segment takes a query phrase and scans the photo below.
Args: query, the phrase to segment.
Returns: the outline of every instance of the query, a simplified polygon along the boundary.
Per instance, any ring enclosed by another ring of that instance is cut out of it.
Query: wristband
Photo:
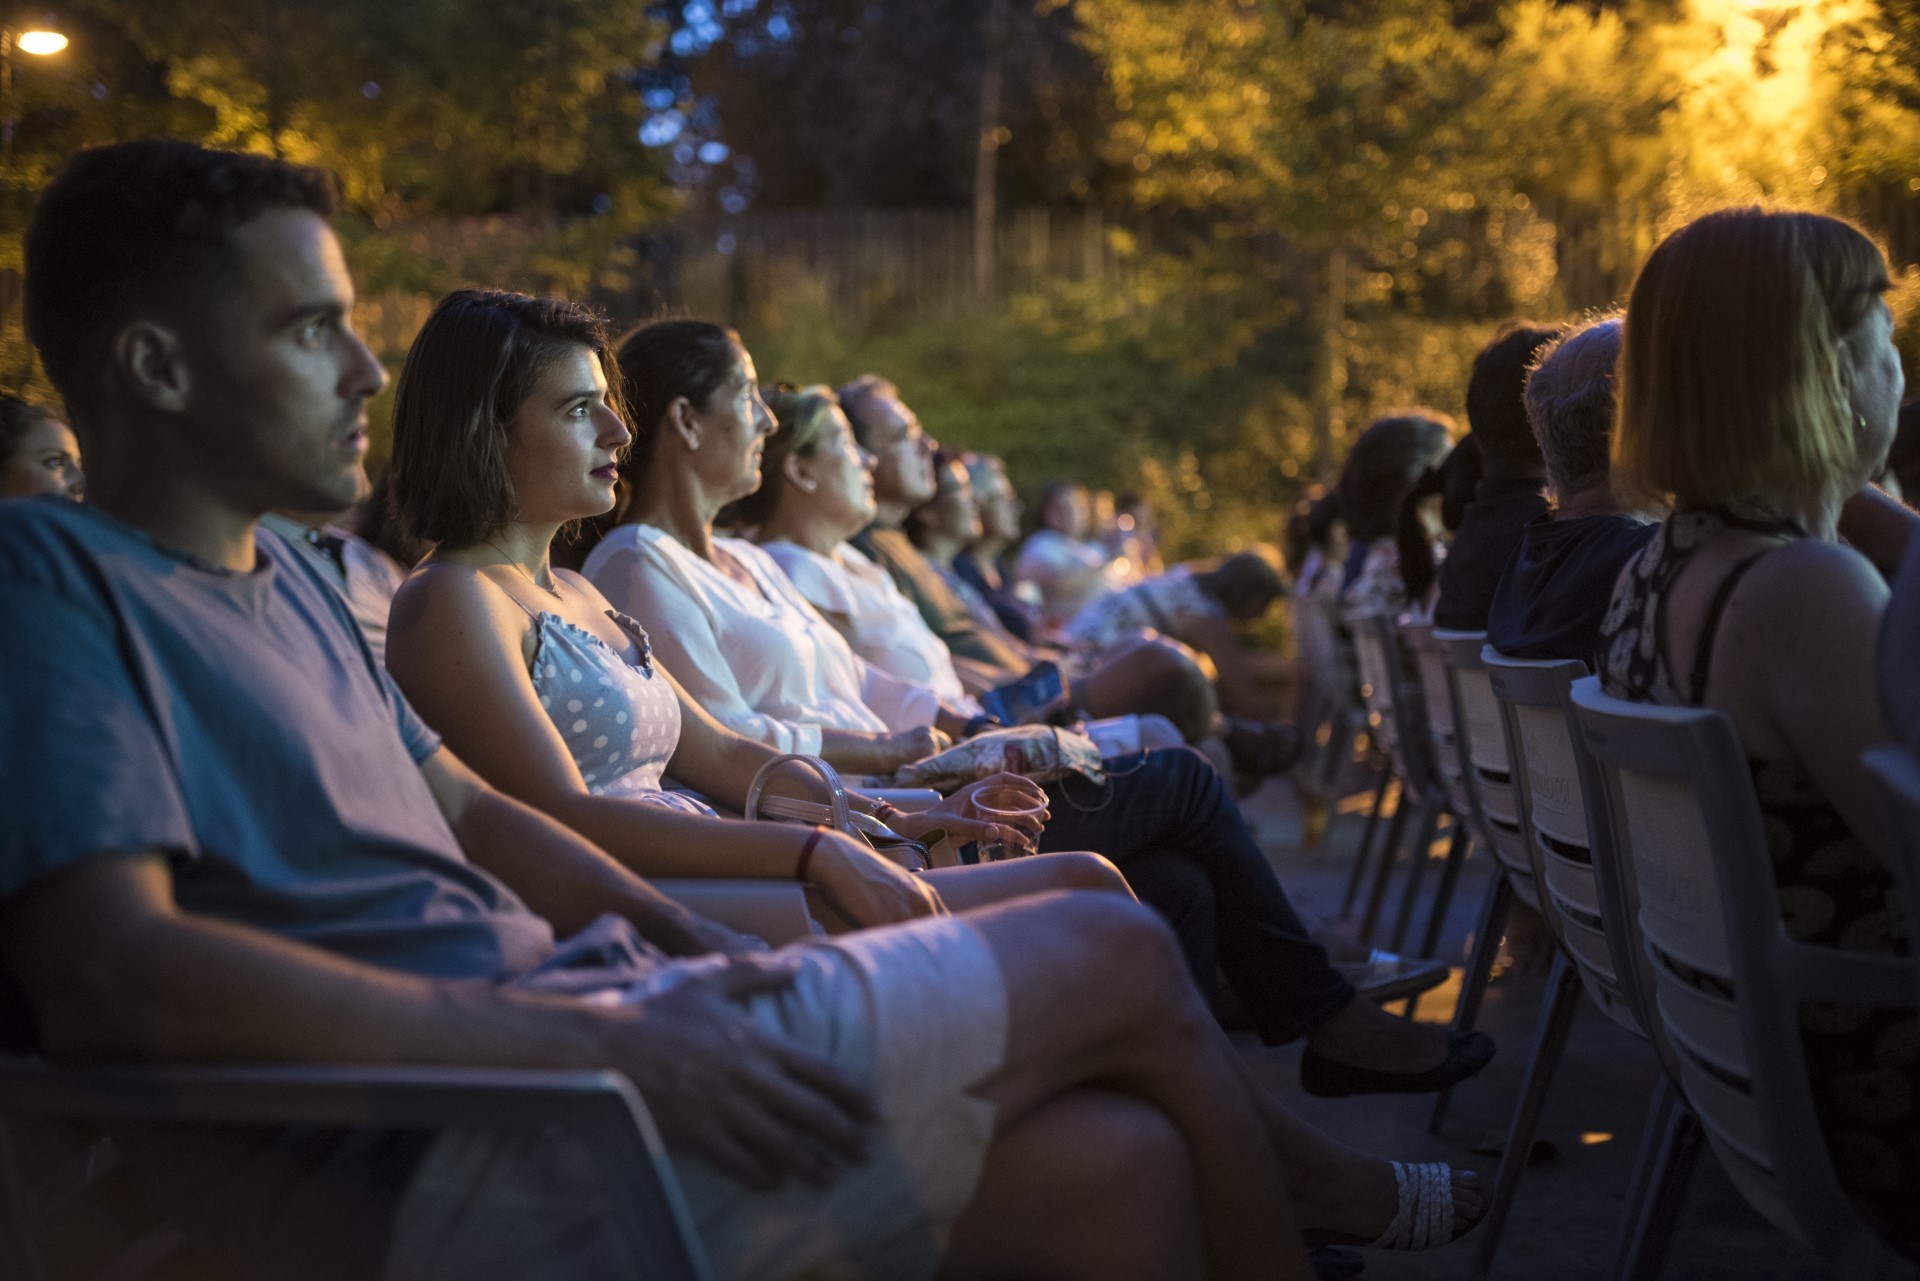
[[[811,832],[804,843],[799,854],[794,879],[802,882],[806,881],[811,860],[817,846],[829,829],[823,827],[816,827]]]

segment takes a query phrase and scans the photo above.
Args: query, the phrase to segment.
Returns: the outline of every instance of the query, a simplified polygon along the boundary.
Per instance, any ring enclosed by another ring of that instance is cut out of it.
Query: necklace
[[[532,585],[559,600],[565,600],[556,583],[552,585],[540,583],[538,579],[516,560],[505,553],[491,539],[483,538],[482,541],[499,555]]]

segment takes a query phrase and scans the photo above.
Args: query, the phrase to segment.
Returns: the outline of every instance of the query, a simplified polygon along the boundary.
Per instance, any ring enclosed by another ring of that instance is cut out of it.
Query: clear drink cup
[[[1012,786],[1000,786],[981,790],[972,797],[972,805],[981,818],[1015,829],[1020,821],[1044,815],[1047,807],[1044,800],[1036,802],[1025,792]],[[1022,835],[1018,840],[1010,841],[987,839],[976,843],[980,862],[998,861],[1033,854],[1036,850],[1036,843]]]

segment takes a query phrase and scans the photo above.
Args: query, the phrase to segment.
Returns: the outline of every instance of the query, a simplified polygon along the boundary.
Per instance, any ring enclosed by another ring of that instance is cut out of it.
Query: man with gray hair
[[[1526,659],[1574,659],[1592,664],[1600,626],[1620,570],[1651,538],[1659,526],[1616,500],[1610,478],[1610,455],[1615,416],[1615,372],[1621,346],[1622,318],[1613,315],[1578,329],[1544,349],[1525,386],[1526,412],[1545,462],[1554,508],[1530,522],[1496,589],[1488,620],[1488,641],[1503,654]]]

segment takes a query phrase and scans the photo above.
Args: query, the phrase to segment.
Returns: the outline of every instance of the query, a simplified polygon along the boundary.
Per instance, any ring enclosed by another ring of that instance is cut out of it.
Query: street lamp
[[[0,28],[0,169],[9,168],[16,124],[13,100],[13,56],[15,49],[33,56],[47,56],[59,53],[69,45],[68,37],[56,31],[35,29],[17,33],[8,28]]]

